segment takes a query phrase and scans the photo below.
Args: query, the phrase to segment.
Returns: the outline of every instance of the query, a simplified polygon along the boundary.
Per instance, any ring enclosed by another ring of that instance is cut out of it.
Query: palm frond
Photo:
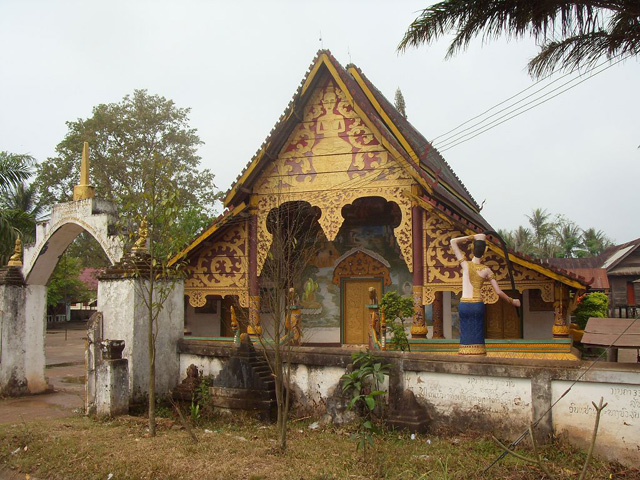
[[[534,76],[539,77],[554,70],[559,66],[564,70],[591,66],[602,57],[611,58],[621,54],[640,54],[640,6],[637,0],[594,1],[590,0],[576,1],[553,0],[543,1],[519,0],[445,0],[423,10],[409,27],[397,48],[402,52],[409,47],[432,43],[447,34],[454,35],[447,52],[447,58],[466,48],[474,37],[481,37],[483,42],[502,36],[516,39],[530,34],[542,47],[542,51],[529,63],[529,71]]]
[[[15,187],[28,178],[31,174],[34,161],[33,157],[26,155],[18,155],[2,151],[0,154],[0,191],[5,191],[9,188]]]

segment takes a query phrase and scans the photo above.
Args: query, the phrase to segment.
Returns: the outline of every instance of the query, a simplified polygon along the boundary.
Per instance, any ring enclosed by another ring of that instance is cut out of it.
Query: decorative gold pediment
[[[333,279],[333,283],[339,285],[341,278],[365,277],[372,278],[383,278],[385,285],[389,286],[392,282],[389,270],[389,264],[372,252],[366,252],[360,249],[356,249],[343,257],[334,270]]]
[[[216,289],[230,289],[235,290],[248,288],[248,247],[246,222],[242,221],[241,223],[229,226],[218,235],[211,245],[201,250],[194,265],[187,268],[187,276],[185,282],[185,290],[193,292],[204,291],[210,292]]]
[[[319,223],[329,241],[334,241],[343,222],[342,208],[359,198],[377,196],[396,203],[402,212],[402,221],[394,232],[409,271],[413,271],[411,220],[411,202],[401,193],[412,185],[413,179],[392,156],[359,117],[345,94],[338,87],[332,78],[326,77],[316,88],[305,105],[301,121],[293,130],[276,159],[265,168],[254,189],[254,193],[257,197],[258,223],[258,274],[260,273],[271,245],[271,236],[266,227],[267,216],[270,210],[290,201],[305,201],[320,208],[322,212]]]

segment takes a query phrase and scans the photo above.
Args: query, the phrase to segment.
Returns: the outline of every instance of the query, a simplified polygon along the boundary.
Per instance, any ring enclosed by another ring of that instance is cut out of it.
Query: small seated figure
[[[173,398],[177,400],[188,401],[192,400],[194,392],[200,384],[202,379],[201,378],[200,373],[196,365],[190,364],[186,371],[187,376],[173,391]]]
[[[462,268],[462,295],[459,306],[460,330],[460,340],[459,355],[486,355],[484,332],[484,321],[485,307],[481,295],[481,288],[486,281],[490,282],[494,290],[499,297],[516,307],[520,307],[520,301],[510,297],[501,290],[490,269],[481,263],[481,259],[486,249],[486,235],[480,234],[458,237],[451,240],[451,247]],[[471,261],[467,261],[458,244],[466,240],[473,240],[473,257]]]

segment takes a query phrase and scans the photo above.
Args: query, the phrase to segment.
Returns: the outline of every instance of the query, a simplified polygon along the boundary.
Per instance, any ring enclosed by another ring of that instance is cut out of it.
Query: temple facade
[[[320,51],[280,120],[224,198],[225,212],[174,260],[188,264],[185,291],[185,337],[223,340],[232,337],[231,306],[252,334],[259,328],[269,329],[272,313],[262,299],[277,287],[267,270],[275,248],[283,248],[273,235],[280,235],[276,223],[294,212],[305,233],[313,232],[314,245],[295,288],[302,315],[303,345],[358,345],[367,343],[369,328],[369,289],[375,289],[378,299],[391,290],[414,300],[414,315],[411,324],[412,351],[455,354],[459,328],[457,308],[462,285],[460,267],[449,245],[450,238],[493,230],[481,215],[478,204],[437,150],[406,120],[355,65],[341,66],[328,51]],[[513,284],[497,236],[488,236],[488,250],[482,262],[492,269],[502,290],[522,299],[522,314],[499,299],[488,284],[481,293],[487,306],[485,324],[489,355],[551,356],[571,359],[567,322],[574,296],[587,288],[585,279],[511,252]],[[295,245],[303,256],[306,244]]]

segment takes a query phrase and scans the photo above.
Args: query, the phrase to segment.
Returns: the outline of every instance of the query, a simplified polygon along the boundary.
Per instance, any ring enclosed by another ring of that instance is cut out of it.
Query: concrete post
[[[0,394],[12,396],[21,395],[28,393],[27,382],[25,372],[25,353],[24,346],[26,330],[25,311],[25,294],[26,288],[20,267],[2,267],[0,271],[0,378]]]
[[[97,416],[107,416],[111,417],[128,414],[129,408],[129,383],[128,360],[122,359],[104,360],[97,366],[97,385],[96,406]]]
[[[29,285],[26,287],[25,312],[25,340],[24,344],[25,356],[25,372],[29,393],[41,393],[47,390],[49,386],[45,376],[45,367],[46,365],[44,344],[46,332],[47,287],[44,285]]]

